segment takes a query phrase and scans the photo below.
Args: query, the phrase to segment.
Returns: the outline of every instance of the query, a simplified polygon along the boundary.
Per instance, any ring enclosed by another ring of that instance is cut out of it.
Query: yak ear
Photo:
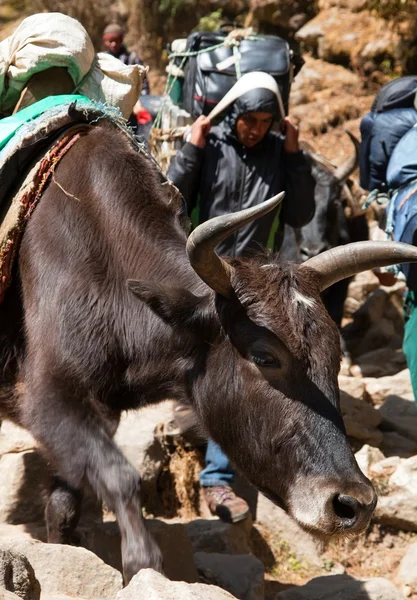
[[[128,280],[127,285],[129,290],[152,309],[163,321],[172,326],[177,326],[185,327],[190,326],[203,325],[212,320],[210,308],[211,304],[211,299],[210,295],[200,297],[195,295],[187,289],[173,286],[167,286],[151,282]]]

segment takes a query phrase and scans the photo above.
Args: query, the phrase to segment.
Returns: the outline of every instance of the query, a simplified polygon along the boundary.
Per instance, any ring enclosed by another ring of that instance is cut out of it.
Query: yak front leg
[[[104,501],[110,509],[114,511],[119,524],[122,540],[122,558],[125,582],[127,582],[142,568],[162,569],[162,557],[159,548],[147,529],[142,514],[140,496],[140,476],[113,441],[102,418],[92,409],[90,404],[79,399],[81,395],[78,389],[76,394],[69,392],[72,386],[61,377],[51,377],[51,370],[34,369],[35,380],[28,382],[26,395],[22,399],[24,425],[41,444],[64,485],[59,485],[53,493],[47,511],[52,542],[69,533],[77,520],[77,495],[87,481],[100,500]]]
[[[75,531],[81,515],[83,492],[81,489],[74,489],[61,478],[54,475],[51,494],[48,501],[45,512],[45,516],[47,529],[47,540],[51,543],[79,545],[80,539]]]

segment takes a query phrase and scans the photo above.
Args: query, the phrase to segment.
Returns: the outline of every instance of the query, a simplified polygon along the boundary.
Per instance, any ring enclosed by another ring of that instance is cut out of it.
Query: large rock
[[[397,577],[397,581],[400,585],[405,586],[413,593],[416,594],[417,592],[417,543],[412,543],[409,547],[405,555],[402,559],[399,567]]]
[[[135,575],[128,586],[117,594],[116,600],[233,600],[233,596],[227,592],[213,585],[206,585],[198,583],[194,584],[189,584],[182,582],[172,582],[164,577],[160,574],[150,569],[143,569],[136,575]]]
[[[319,577],[311,580],[307,585],[285,591],[278,594],[275,600],[337,600],[370,600],[405,600],[403,594],[389,580],[382,578],[376,578],[359,580],[347,575],[336,575],[332,576]]]
[[[34,571],[27,558],[22,554],[13,550],[0,549],[0,588],[16,593],[21,600],[39,600],[40,596],[40,586],[38,580],[36,579]]]
[[[355,458],[361,470],[365,475],[365,476],[370,477],[370,472],[372,465],[380,461],[384,460],[384,456],[381,451],[377,448],[365,444],[355,455]]]
[[[363,381],[359,378],[342,375],[339,375],[338,380],[340,389],[344,392],[356,398],[363,399],[365,394],[365,385]]]
[[[191,583],[199,581],[193,558],[193,548],[184,525],[180,523],[167,523],[155,519],[147,519],[147,526],[157,542],[162,553],[164,574],[171,580],[184,581]],[[121,547],[121,540],[119,528],[116,522],[92,523],[87,527],[81,529],[81,544],[86,548],[96,554],[107,564],[122,572]]]
[[[253,16],[257,21],[268,23],[268,25],[274,25],[287,30],[293,31],[298,29],[303,25],[317,13],[317,5],[309,0],[282,0],[278,3],[274,0],[251,0],[250,5],[250,9]]]
[[[374,406],[378,406],[382,404],[388,396],[393,395],[404,397],[408,399],[412,398],[412,389],[409,369],[405,369],[395,375],[377,378],[365,378],[364,380],[366,396]]]
[[[257,523],[265,527],[268,533],[267,538],[272,541],[271,546],[286,544],[290,552],[302,563],[308,566],[317,567],[322,567],[322,544],[313,536],[304,530],[284,511],[273,503],[263,495],[259,494],[258,500],[257,517]],[[262,548],[258,557],[263,559]],[[253,553],[257,554],[256,549],[254,545]]]
[[[390,459],[385,459],[380,465],[384,463],[389,467],[387,461],[392,460],[392,467],[389,478],[382,495],[380,495],[374,518],[379,522],[385,525],[390,525],[410,531],[417,531],[417,456],[406,459],[396,459],[396,463],[394,457]],[[379,475],[378,470],[378,463],[372,467],[375,474]],[[382,480],[386,482],[386,476]]]
[[[0,539],[2,549],[23,554],[33,568],[36,578],[39,582],[43,594],[77,596],[86,600],[112,600],[123,585],[121,573],[107,565],[93,553],[83,548],[78,548],[70,546],[57,544],[47,544],[20,536]]]
[[[195,562],[201,581],[218,586],[228,591],[234,596],[240,600],[264,600],[264,566],[258,559],[250,555],[235,555],[235,556],[213,553],[199,552],[195,554]]]
[[[24,429],[15,425],[11,422],[6,420],[1,423],[0,436],[0,455],[20,452],[28,450],[34,450],[37,446],[36,442],[30,433]]]
[[[0,589],[0,600],[22,600],[17,595],[4,589]]]
[[[404,354],[402,350],[385,347],[374,350],[360,356],[355,359],[355,365],[351,369],[351,373],[356,377],[379,377],[393,375],[405,369],[406,367],[406,362]]]
[[[417,443],[417,407],[415,403],[413,394],[408,394],[404,396],[392,395],[387,396],[385,402],[379,409],[382,419],[382,427],[386,430],[395,431]]]
[[[388,457],[396,456],[404,458],[408,458],[417,454],[417,442],[410,439],[394,431],[383,431],[383,441],[380,447],[383,454]]]
[[[396,468],[389,480],[390,486],[395,489],[402,489],[411,492],[417,496],[417,456],[413,456],[408,459],[401,460],[399,465]]]
[[[406,491],[399,491],[399,492],[383,496],[379,496],[378,503],[373,517],[375,521],[383,525],[388,525],[402,530],[417,532],[417,496],[413,493]]]
[[[362,11],[358,14],[353,13],[347,8],[342,8],[338,6],[322,10],[318,15],[303,26],[296,34],[296,39],[303,43],[304,47],[320,58],[328,62],[349,66],[360,67],[367,61],[373,61],[377,66],[380,62],[382,56],[389,57],[395,64],[401,43],[398,35],[387,27],[382,19],[377,18],[368,11]]]
[[[189,522],[185,526],[195,552],[211,552],[227,554],[249,554],[251,550],[249,539],[252,526],[252,520],[248,518],[236,524],[229,524],[216,519],[199,519]]]
[[[23,452],[4,454],[0,459],[0,522],[16,523],[28,523],[43,519],[49,481],[49,474],[46,463],[37,450],[28,450]]]
[[[316,94],[327,87],[342,88],[347,92],[354,92],[356,86],[360,85],[360,78],[355,74],[348,70],[336,65],[327,64],[320,60],[315,59],[307,55],[304,57],[305,63],[302,69],[297,75],[291,87],[291,106],[295,106],[299,104],[305,104],[316,99]],[[305,100],[300,102],[303,98]]]
[[[382,420],[381,414],[371,406],[362,400],[341,391],[340,396],[340,403],[341,411],[348,436],[362,441],[373,446],[379,446],[383,440],[383,434],[378,428]]]
[[[156,481],[162,470],[166,454],[161,441],[155,434],[158,425],[167,423],[172,420],[173,401],[166,401],[153,406],[146,407],[137,411],[124,412],[115,436],[115,441],[128,459],[141,475],[144,496],[151,496],[156,494]]]

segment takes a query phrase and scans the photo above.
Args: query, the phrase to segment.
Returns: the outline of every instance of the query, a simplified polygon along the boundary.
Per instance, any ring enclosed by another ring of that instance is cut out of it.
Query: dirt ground
[[[409,544],[415,540],[415,533],[399,531],[388,527],[383,527],[377,524],[371,524],[370,529],[364,535],[354,538],[332,542],[328,547],[323,558],[323,569],[311,569],[294,557],[284,542],[268,538],[268,533],[263,530],[262,535],[268,542],[274,554],[276,562],[267,572],[266,581],[266,600],[272,599],[278,592],[291,587],[304,585],[314,577],[332,574],[346,574],[357,578],[386,577],[395,583],[395,574]],[[411,595],[410,600],[417,600],[417,595]]]

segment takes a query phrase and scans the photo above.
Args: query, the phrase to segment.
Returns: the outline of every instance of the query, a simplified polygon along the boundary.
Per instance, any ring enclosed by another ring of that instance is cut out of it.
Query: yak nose
[[[360,483],[343,493],[334,494],[331,500],[332,508],[336,521],[337,526],[344,530],[351,530],[362,529],[367,526],[377,503],[377,496],[371,484],[364,484]]]

